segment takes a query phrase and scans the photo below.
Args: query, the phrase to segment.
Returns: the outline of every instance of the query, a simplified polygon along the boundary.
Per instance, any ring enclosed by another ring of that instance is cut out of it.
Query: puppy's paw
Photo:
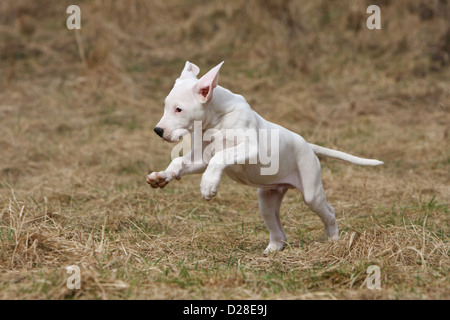
[[[212,199],[213,197],[217,195],[218,187],[220,183],[220,179],[210,178],[212,177],[203,176],[202,178],[200,187],[202,196],[203,199],[208,201]]]
[[[268,254],[274,252],[282,251],[285,247],[285,241],[273,241],[272,243],[271,241],[264,251],[264,254]]]
[[[326,238],[330,240],[338,240],[339,238],[339,230],[337,226],[336,221],[333,221],[330,225],[326,226],[325,229]]]
[[[150,174],[146,177],[146,182],[153,188],[164,188],[173,178],[177,178],[175,173],[162,171],[160,172],[154,172]]]

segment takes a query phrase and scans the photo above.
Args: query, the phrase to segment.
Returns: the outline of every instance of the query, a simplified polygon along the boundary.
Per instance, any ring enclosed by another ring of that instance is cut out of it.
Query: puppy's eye
[[[183,110],[181,108],[177,107],[175,110],[176,113],[179,113]]]

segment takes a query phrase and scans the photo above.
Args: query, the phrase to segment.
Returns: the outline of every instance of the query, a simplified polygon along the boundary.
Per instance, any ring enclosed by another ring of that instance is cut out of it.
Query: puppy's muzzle
[[[164,129],[160,127],[155,127],[154,130],[157,135],[161,137],[163,137]]]

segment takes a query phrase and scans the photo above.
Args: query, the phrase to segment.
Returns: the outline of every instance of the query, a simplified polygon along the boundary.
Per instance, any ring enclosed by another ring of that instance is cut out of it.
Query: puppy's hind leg
[[[325,234],[328,239],[337,240],[339,237],[339,231],[336,220],[335,215],[335,211],[333,207],[328,204],[323,187],[321,190],[317,190],[317,193],[309,194],[305,192],[304,197],[305,202],[311,210],[317,214],[321,219],[324,225],[325,230]]]
[[[309,159],[305,162],[299,164],[300,173],[301,188],[299,188],[303,195],[304,200],[308,207],[320,217],[324,225],[326,237],[329,239],[336,240],[339,238],[339,231],[335,216],[335,210],[327,201],[324,189],[322,183],[320,162],[317,157],[312,152],[308,156]],[[305,160],[306,156],[303,160]]]
[[[270,252],[279,251],[283,249],[285,245],[287,239],[284,231],[281,224],[280,215],[280,209],[282,200],[287,189],[283,188],[278,188],[274,189],[258,189],[258,199],[260,211],[263,219],[266,226],[269,230],[270,236],[270,241],[267,247],[264,252],[266,254]]]

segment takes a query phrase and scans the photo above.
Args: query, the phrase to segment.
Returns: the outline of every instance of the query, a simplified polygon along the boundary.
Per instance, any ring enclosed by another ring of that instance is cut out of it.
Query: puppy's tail
[[[358,157],[339,151],[330,149],[313,144],[309,144],[316,155],[321,155],[325,156],[339,159],[353,163],[359,165],[372,166],[376,166],[384,164],[382,163],[384,162],[378,160],[372,159],[367,159]]]

